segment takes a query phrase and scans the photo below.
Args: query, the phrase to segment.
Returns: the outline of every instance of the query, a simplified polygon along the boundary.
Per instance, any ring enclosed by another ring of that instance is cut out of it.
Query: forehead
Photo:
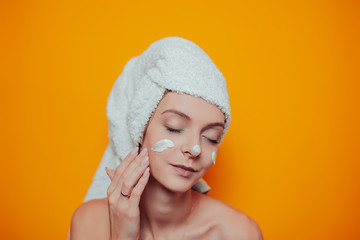
[[[206,122],[224,122],[225,118],[224,113],[215,105],[208,102],[201,98],[196,97],[186,94],[181,94],[174,92],[167,92],[162,99],[159,104],[155,112],[155,115],[160,115],[165,111],[170,109],[179,111],[185,114],[191,118],[191,119],[198,120]]]

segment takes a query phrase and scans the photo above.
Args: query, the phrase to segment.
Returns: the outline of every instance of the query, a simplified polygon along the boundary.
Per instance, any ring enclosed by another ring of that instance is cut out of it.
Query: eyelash
[[[172,132],[181,133],[182,130],[175,129],[168,127],[166,127],[168,131]]]
[[[207,138],[210,142],[215,144],[219,144],[220,143],[216,140],[211,139]]]
[[[169,132],[177,133],[181,133],[183,131],[181,130],[168,127],[166,127]],[[219,141],[211,139],[208,138],[204,136],[208,141],[214,144],[219,144]]]

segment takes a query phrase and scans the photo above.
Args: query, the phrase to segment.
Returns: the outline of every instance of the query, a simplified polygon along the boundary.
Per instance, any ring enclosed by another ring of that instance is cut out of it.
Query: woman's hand
[[[111,184],[109,186],[107,191],[110,221],[110,240],[129,239],[133,240],[139,238],[140,234],[140,215],[139,204],[141,196],[149,178],[149,159],[147,151],[145,147],[137,157],[137,147],[132,152],[131,151],[115,170],[105,168],[106,171],[111,180]]]

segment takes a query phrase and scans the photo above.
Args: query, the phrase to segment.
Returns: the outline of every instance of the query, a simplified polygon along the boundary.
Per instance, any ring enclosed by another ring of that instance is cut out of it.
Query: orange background
[[[29,1],[2,1],[0,5],[1,42],[1,151],[2,155],[1,178],[1,212],[0,239],[66,239],[73,211],[81,204],[107,144],[107,121],[105,113],[106,101],[112,86],[127,61],[144,50],[154,41],[167,36],[179,36],[192,40],[206,51],[226,77],[231,101],[233,122],[219,152],[217,163],[205,176],[213,189],[209,194],[246,213],[258,222],[266,239],[282,240],[327,239],[360,239],[360,200],[359,151],[360,133],[359,86],[360,74],[359,1],[227,1],[133,1],[40,1]]]

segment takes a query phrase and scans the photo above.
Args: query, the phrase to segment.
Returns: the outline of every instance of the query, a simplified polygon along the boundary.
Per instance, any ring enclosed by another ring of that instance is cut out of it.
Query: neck
[[[142,195],[140,204],[141,222],[141,226],[142,230],[149,230],[154,236],[158,233],[163,234],[166,228],[170,232],[177,227],[183,225],[187,220],[192,208],[192,194],[191,190],[181,193],[172,192],[159,183],[154,178],[150,177],[149,181]]]

